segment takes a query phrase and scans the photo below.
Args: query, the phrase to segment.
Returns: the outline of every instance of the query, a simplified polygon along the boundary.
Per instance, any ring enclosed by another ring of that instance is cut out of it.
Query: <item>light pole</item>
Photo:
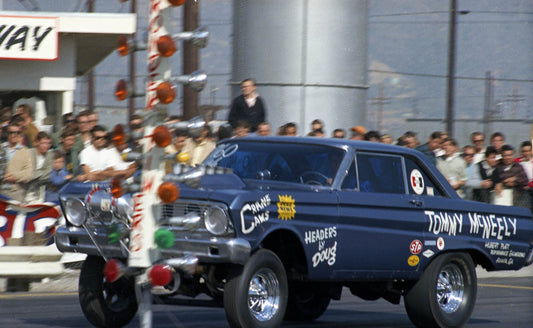
[[[448,53],[447,83],[446,112],[446,130],[449,136],[453,136],[454,122],[454,77],[455,67],[456,45],[456,0],[450,0],[449,26]]]
[[[454,76],[455,72],[456,48],[456,35],[457,5],[457,0],[450,0],[449,21],[448,57],[447,78],[446,115],[445,120],[446,126],[446,130],[449,136],[453,136],[454,128],[454,84],[455,80]],[[469,11],[459,11],[459,14],[464,15],[469,14]]]

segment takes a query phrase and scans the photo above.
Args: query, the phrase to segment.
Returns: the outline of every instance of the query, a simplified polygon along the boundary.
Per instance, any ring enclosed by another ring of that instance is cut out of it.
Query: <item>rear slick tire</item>
[[[437,257],[426,269],[419,280],[407,293],[404,297],[406,311],[411,321],[418,327],[461,327],[468,321],[474,308],[477,292],[477,280],[474,262],[468,253],[446,253]]]

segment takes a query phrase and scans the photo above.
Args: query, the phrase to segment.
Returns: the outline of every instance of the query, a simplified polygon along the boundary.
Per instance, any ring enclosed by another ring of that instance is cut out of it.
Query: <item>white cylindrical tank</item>
[[[265,102],[267,109],[267,118],[275,132],[280,125],[292,121],[298,124],[299,135],[305,135],[310,129],[310,122],[317,118],[325,122],[327,137],[336,128],[348,129],[355,125],[366,125],[367,58],[367,0],[234,0],[234,25],[232,67],[232,95],[236,96],[240,94],[239,82],[246,78],[253,78],[257,81],[258,92]]]

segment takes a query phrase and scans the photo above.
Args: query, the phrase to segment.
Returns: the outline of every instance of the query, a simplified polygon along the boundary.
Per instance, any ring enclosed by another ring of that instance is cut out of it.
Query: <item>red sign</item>
[[[422,245],[421,241],[417,240],[413,240],[410,245],[410,252],[413,254],[418,254],[420,253],[422,249]]]

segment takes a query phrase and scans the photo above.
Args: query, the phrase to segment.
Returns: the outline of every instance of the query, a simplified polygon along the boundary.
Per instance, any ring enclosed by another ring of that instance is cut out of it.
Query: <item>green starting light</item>
[[[110,224],[108,228],[108,240],[110,244],[118,243],[121,237],[120,228],[118,223],[114,222]]]
[[[160,248],[163,249],[167,249],[173,246],[174,242],[174,236],[172,232],[164,228],[160,228],[155,232],[154,237],[155,244]]]

